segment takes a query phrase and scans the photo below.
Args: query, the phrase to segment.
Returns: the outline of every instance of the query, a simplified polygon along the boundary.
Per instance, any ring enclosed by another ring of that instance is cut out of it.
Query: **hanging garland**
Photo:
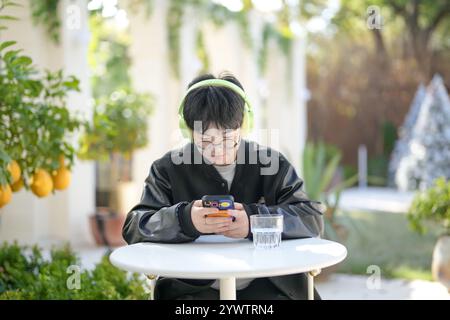
[[[29,0],[30,5],[32,20],[35,25],[44,25],[48,35],[54,43],[59,44],[60,38],[60,31],[61,23],[59,18],[58,9],[60,0]]]
[[[183,17],[186,7],[190,6],[194,8],[198,16],[208,19],[217,27],[222,27],[230,21],[234,22],[239,26],[241,39],[248,49],[252,49],[255,45],[250,33],[248,14],[253,8],[250,0],[244,1],[244,6],[243,10],[236,12],[232,12],[222,5],[203,0],[189,0],[185,1],[177,0],[171,0],[167,14],[168,45],[171,68],[175,77],[178,79],[180,72],[179,68],[180,50],[180,32],[183,22]],[[285,6],[277,16],[278,21],[275,26],[273,23],[266,23],[263,30],[262,42],[257,54],[259,74],[265,74],[267,62],[267,55],[269,42],[273,39],[277,44],[289,63],[291,62],[291,46],[294,35],[289,26],[289,7]],[[199,41],[197,34],[196,50],[199,59],[202,63],[202,71],[209,69],[205,63],[210,60],[207,57],[207,51],[203,40]]]
[[[202,64],[202,68],[199,72],[204,73],[208,72],[210,63],[209,57],[208,57],[206,49],[204,42],[204,36],[203,32],[200,27],[197,31],[196,42],[196,54],[198,58]]]
[[[168,41],[169,53],[169,59],[173,74],[178,79],[180,75],[179,66],[180,68],[180,33],[182,25],[183,14],[184,10],[182,0],[171,0],[170,3],[166,18],[166,24]]]
[[[222,5],[206,0],[170,0],[166,16],[167,39],[168,43],[170,64],[174,76],[178,79],[180,75],[180,32],[182,27],[184,11],[187,6],[193,7],[198,15],[210,20],[218,27],[222,27],[227,23],[231,21],[236,23],[240,29],[240,36],[247,48],[253,48],[254,44],[249,29],[249,24],[248,13],[254,9],[251,0],[242,1],[244,5],[242,10],[237,12],[232,12]],[[271,23],[266,23],[263,28],[262,42],[257,54],[259,73],[264,75],[267,65],[267,55],[269,42],[273,39],[277,44],[289,62],[291,59],[290,54],[293,35],[292,31],[289,26],[289,7],[285,4],[282,9],[277,15],[277,21],[275,24]],[[36,25],[44,25],[48,35],[55,43],[59,43],[61,23],[58,14],[58,8],[60,0],[30,0],[31,9],[33,21]],[[208,70],[206,63],[209,61],[207,54],[201,31],[197,31],[196,51],[202,64],[202,70]],[[127,4],[129,8],[132,12],[137,12],[140,6],[144,6],[147,18],[152,14],[154,5],[153,0],[133,0]]]

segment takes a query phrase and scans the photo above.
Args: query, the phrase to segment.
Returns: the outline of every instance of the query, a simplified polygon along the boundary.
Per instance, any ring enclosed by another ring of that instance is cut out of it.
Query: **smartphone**
[[[218,208],[219,212],[211,214],[208,214],[207,217],[231,217],[233,216],[229,214],[227,210],[230,209],[234,209],[234,199],[232,195],[206,195],[201,198],[203,207],[207,207]]]

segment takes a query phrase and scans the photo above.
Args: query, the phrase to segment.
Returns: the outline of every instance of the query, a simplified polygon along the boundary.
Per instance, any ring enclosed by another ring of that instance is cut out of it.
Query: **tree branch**
[[[446,16],[450,14],[450,3],[447,3],[436,15],[426,30],[428,34],[434,31],[439,24]]]
[[[393,1],[389,2],[389,3],[394,10],[396,14],[403,16],[407,16],[407,11],[406,13],[405,7],[401,6],[397,4]]]

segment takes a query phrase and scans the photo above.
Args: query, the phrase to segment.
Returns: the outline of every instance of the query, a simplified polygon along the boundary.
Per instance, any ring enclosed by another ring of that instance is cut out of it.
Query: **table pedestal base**
[[[220,300],[236,300],[236,280],[233,276],[228,278],[221,278],[220,281]]]
[[[150,288],[150,293],[148,301],[149,300],[154,300],[154,292],[156,284],[157,279],[158,281],[159,276],[155,275],[147,275],[147,282]]]
[[[317,276],[320,272],[320,270],[314,270],[307,273],[308,285],[308,300],[314,300],[314,277]]]

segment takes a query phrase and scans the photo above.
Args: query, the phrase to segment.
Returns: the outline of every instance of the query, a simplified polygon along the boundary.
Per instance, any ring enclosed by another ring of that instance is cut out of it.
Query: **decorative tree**
[[[388,173],[388,184],[392,187],[396,185],[395,179],[395,175],[398,169],[399,164],[401,160],[408,152],[408,144],[411,139],[411,137],[414,125],[416,123],[419,112],[426,94],[426,89],[423,83],[421,83],[418,88],[416,92],[408,113],[405,118],[403,125],[399,129],[399,139],[396,141],[395,146],[390,158]]]
[[[70,134],[78,128],[80,123],[70,112],[66,106],[66,98],[69,91],[78,90],[78,81],[75,77],[64,78],[62,71],[43,73],[34,66],[31,58],[21,53],[22,50],[11,49],[16,45],[16,41],[0,41],[0,199],[0,207],[6,205],[11,199],[11,191],[18,191],[24,186],[32,191],[37,197],[45,197],[55,190],[60,190],[66,188],[70,181],[70,173],[66,166],[72,166],[74,155],[74,149],[71,142]],[[18,20],[14,17],[2,13],[5,8],[18,5],[8,0],[0,0],[0,23],[4,20]],[[0,30],[7,28],[0,24]]]
[[[400,162],[395,177],[396,183],[400,189],[405,190],[425,189],[431,187],[436,179],[440,177],[450,178],[450,101],[442,79],[439,75],[435,75],[427,89],[427,92],[420,110],[409,141],[407,147],[407,152]]]

